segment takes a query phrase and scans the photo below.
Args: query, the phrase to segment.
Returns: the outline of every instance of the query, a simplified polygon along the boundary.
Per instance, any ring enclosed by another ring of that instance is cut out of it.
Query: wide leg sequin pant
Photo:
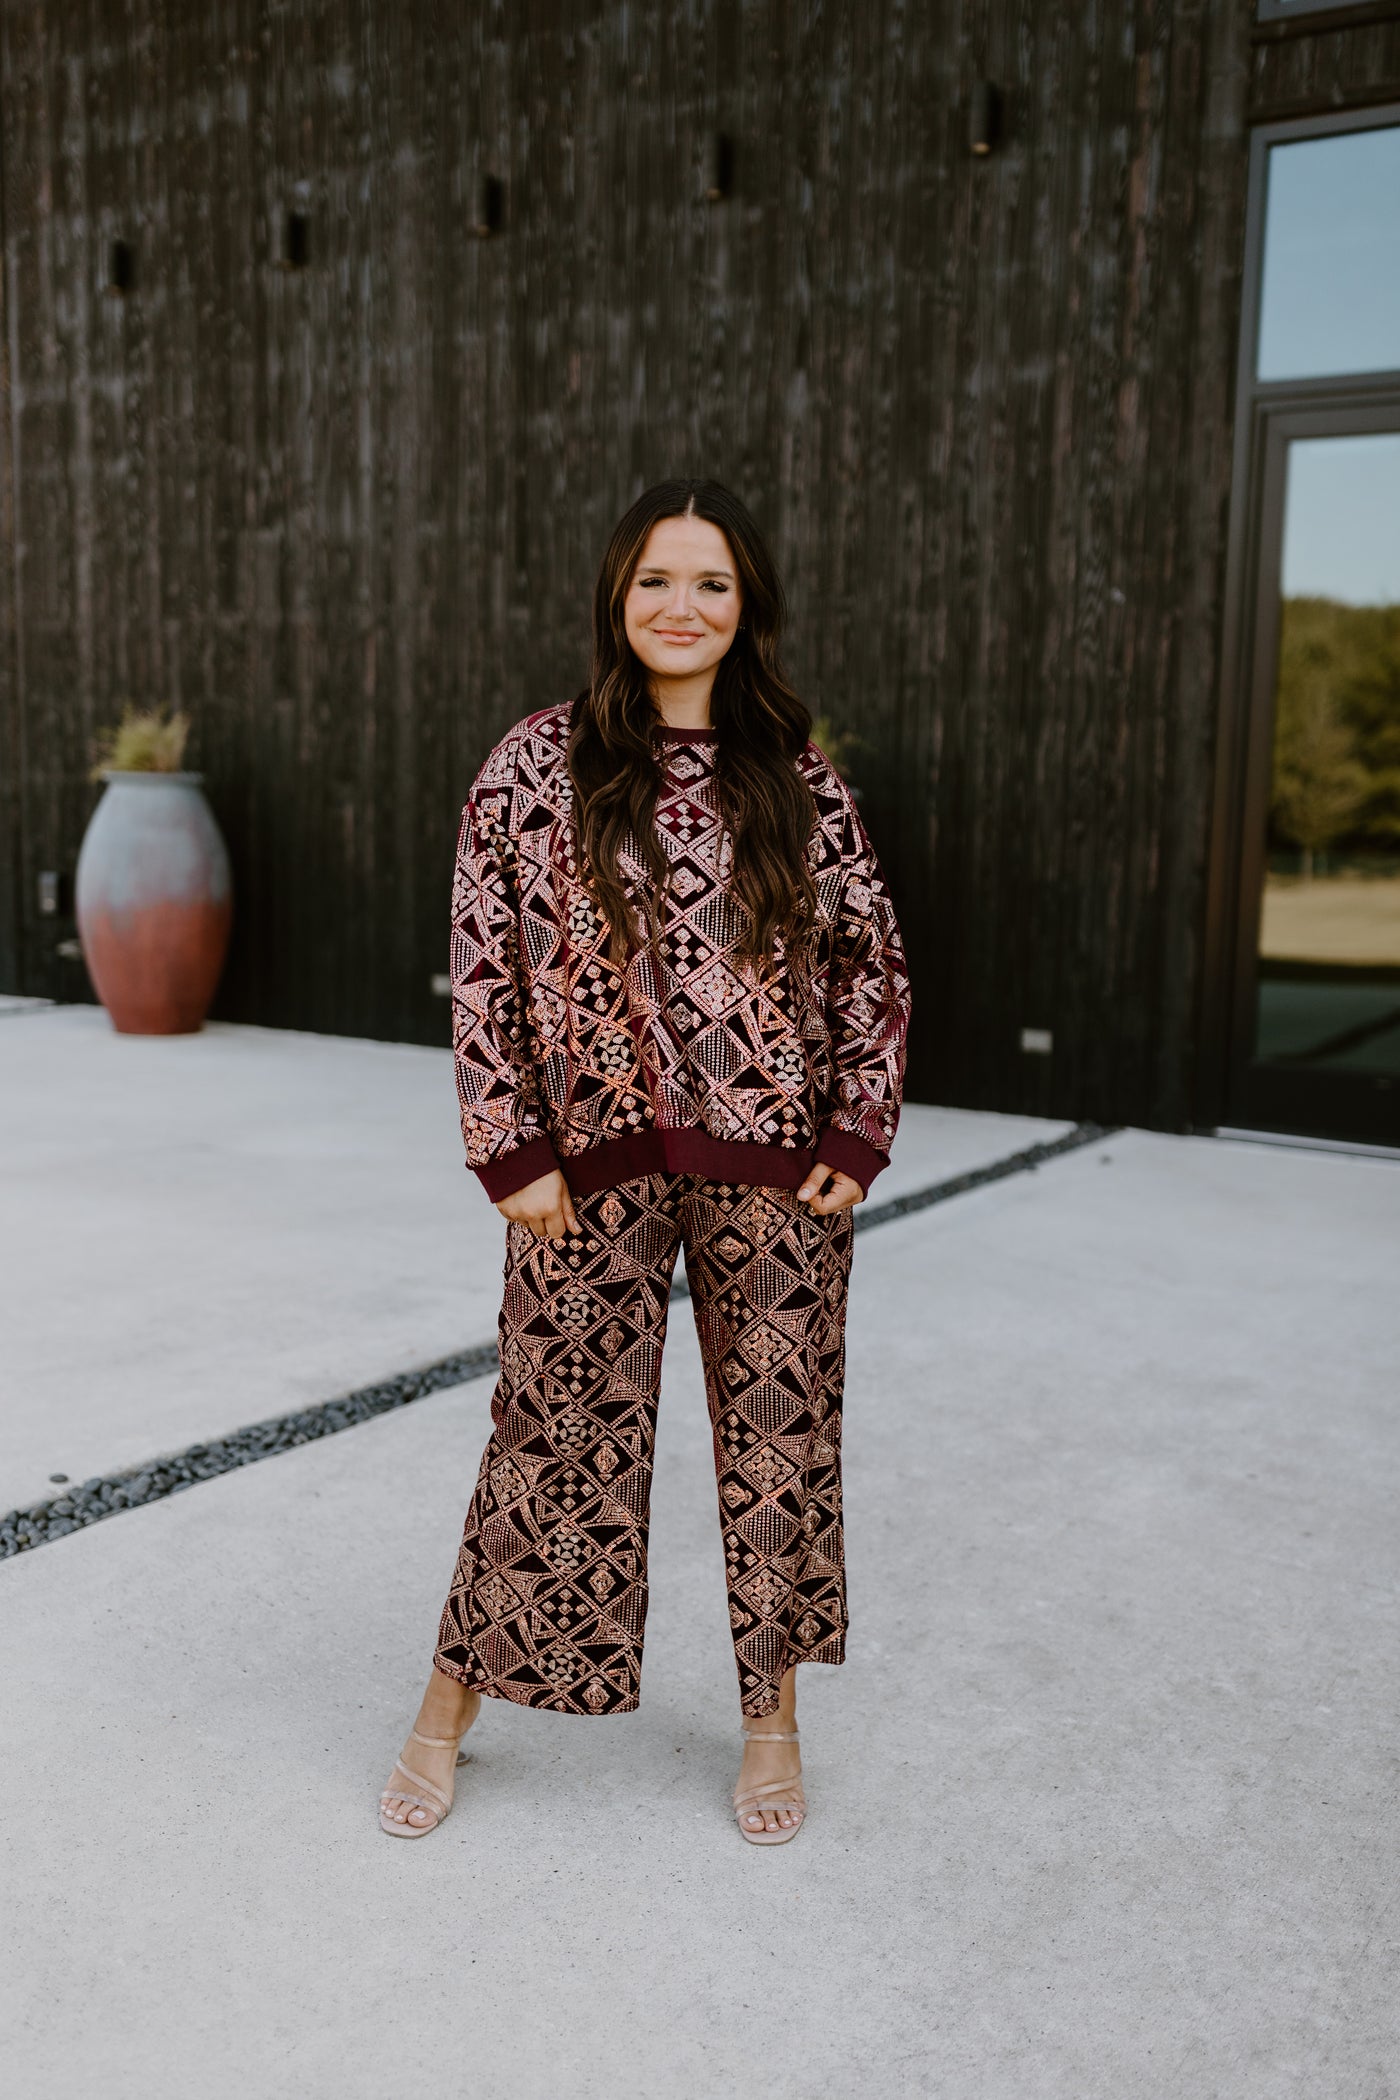
[[[782,1674],[797,1661],[842,1662],[846,1616],[839,1465],[845,1317],[853,1233],[851,1211],[817,1215],[790,1190],[719,1183],[689,1174],[655,1173],[573,1200],[580,1231],[558,1247],[510,1221],[499,1332],[501,1369],[491,1408],[493,1421],[440,1630],[435,1666],[485,1694],[580,1715],[630,1711],[638,1705],[647,1584],[647,1532],[658,1394],[671,1276],[683,1243],[713,1431],[731,1627],[744,1714],[755,1718],[776,1711]]]

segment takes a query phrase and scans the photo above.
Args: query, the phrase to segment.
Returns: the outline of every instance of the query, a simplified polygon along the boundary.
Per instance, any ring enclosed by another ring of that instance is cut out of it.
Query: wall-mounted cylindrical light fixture
[[[491,174],[484,174],[478,186],[477,211],[472,231],[480,238],[488,238],[500,232],[504,222],[505,195],[503,181]]]
[[[109,244],[105,290],[111,296],[122,296],[133,288],[135,273],[135,260],[133,247],[126,240],[116,239]]]
[[[974,83],[969,107],[969,151],[976,157],[986,157],[992,153],[999,141],[1001,131],[1002,101],[1000,91],[992,81],[982,80]]]
[[[711,142],[705,194],[707,202],[717,202],[726,199],[731,193],[733,185],[734,157],[733,141],[726,133],[715,134]]]
[[[277,263],[283,270],[298,270],[305,267],[309,260],[309,220],[304,212],[293,209],[284,213]]]

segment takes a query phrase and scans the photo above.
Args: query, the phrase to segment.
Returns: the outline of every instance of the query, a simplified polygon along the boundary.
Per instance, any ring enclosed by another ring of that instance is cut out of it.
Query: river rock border
[[[255,1424],[132,1469],[69,1487],[51,1499],[0,1517],[0,1559],[9,1558],[128,1509],[155,1502],[202,1482],[343,1430],[436,1392],[494,1372],[499,1364],[496,1344],[489,1343],[459,1352],[423,1368],[360,1388],[330,1401]]]
[[[330,1435],[437,1392],[496,1372],[499,1360],[495,1342],[474,1346],[426,1366],[359,1389],[324,1403],[273,1418],[138,1467],[62,1489],[61,1495],[0,1516],[0,1560],[8,1559],[124,1511],[158,1501],[205,1481]],[[1059,1138],[1034,1145],[979,1168],[858,1211],[853,1220],[856,1231],[867,1230],[1043,1164],[1114,1134],[1113,1127],[1084,1122]],[[671,1294],[674,1300],[689,1296],[684,1277],[676,1277]]]

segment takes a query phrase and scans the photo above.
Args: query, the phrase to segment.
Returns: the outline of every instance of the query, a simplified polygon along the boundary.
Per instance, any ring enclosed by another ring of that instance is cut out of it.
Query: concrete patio
[[[726,1812],[739,1738],[699,1362],[688,1307],[675,1307],[663,1391],[644,1706],[595,1724],[487,1704],[449,1822],[421,1846],[381,1838],[372,1803],[412,1712],[489,1416],[486,1378],[48,1544],[0,1566],[0,1733],[6,1788],[3,2059],[16,2091],[140,2100],[407,2100],[415,2094],[896,2100],[1382,2100],[1399,2092],[1400,1386],[1396,1370],[1400,1163],[1130,1130],[859,1237],[849,1326],[847,1489],[852,1627],[848,1666],[804,1673],[801,1701],[811,1822],[792,1847],[751,1851]],[[50,1473],[99,1474],[490,1338],[499,1288],[502,1222],[462,1168],[445,1053],[226,1028],[159,1045],[116,1039],[92,1010],[54,1009],[0,1019],[4,1412],[0,1508],[54,1493]],[[1066,1127],[911,1107],[874,1201],[1003,1156]]]

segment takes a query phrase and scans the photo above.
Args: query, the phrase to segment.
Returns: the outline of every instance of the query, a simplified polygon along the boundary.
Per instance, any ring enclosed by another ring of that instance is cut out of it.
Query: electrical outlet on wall
[[[1050,1055],[1053,1050],[1053,1032],[1048,1029],[1032,1027],[1022,1027],[1020,1034],[1020,1047],[1023,1053]]]

